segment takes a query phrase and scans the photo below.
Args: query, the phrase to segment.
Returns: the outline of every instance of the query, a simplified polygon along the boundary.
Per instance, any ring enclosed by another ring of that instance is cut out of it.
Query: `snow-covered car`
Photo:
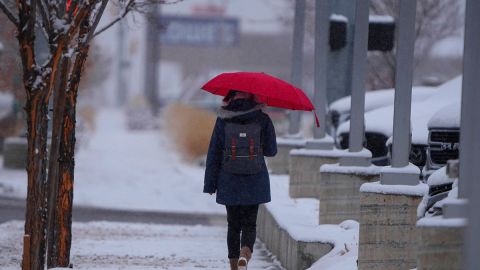
[[[350,116],[351,96],[347,96],[330,103],[327,117],[328,121],[328,131],[331,136],[335,138],[336,131],[339,125],[349,120]],[[380,90],[370,91],[365,93],[365,113],[386,106],[392,105],[394,101],[394,89],[382,89]],[[412,88],[412,99],[419,101],[424,100],[434,93],[434,87],[420,86],[416,86]]]
[[[447,166],[443,166],[433,173],[428,179],[427,184],[429,188],[428,193],[424,197],[418,208],[417,213],[418,217],[429,216],[434,216],[442,214],[442,209],[440,201],[447,197],[452,190],[453,190],[455,181],[458,178],[450,177],[447,173]]]
[[[461,105],[459,100],[450,104],[437,111],[428,123],[429,136],[428,137],[427,160],[425,170],[425,174],[428,175],[447,164],[448,160],[458,159],[459,155],[460,133],[460,113]]]
[[[460,101],[461,85],[461,77],[457,77],[437,87],[432,95],[423,100],[417,100],[412,97],[411,120],[411,140],[410,161],[414,164],[422,168],[426,165],[426,151],[428,144],[428,122],[433,115],[439,110],[450,103]],[[393,134],[393,121],[394,107],[391,105],[365,113],[365,147],[372,152],[372,163],[381,166],[389,165],[388,145],[387,141]],[[338,147],[344,149],[348,148],[349,122],[345,122],[338,127],[337,134]]]

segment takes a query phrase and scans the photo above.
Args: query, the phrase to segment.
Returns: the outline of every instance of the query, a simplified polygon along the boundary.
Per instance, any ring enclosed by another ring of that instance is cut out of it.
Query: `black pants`
[[[253,250],[253,246],[255,242],[256,238],[256,223],[259,205],[233,206],[226,206],[227,213],[228,229],[227,239],[228,251],[228,258],[239,258],[240,252],[240,247],[249,247],[252,252]]]

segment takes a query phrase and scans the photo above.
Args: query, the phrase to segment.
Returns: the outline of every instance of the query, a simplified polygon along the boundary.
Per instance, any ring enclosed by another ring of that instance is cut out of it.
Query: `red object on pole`
[[[269,106],[294,110],[315,111],[313,104],[301,89],[296,87],[289,83],[268,74],[261,72],[235,72],[231,73],[223,73],[215,77],[202,86],[202,89],[214,94],[222,96],[225,96],[232,90],[247,92],[258,96],[260,102],[264,103]],[[320,125],[315,113],[316,123],[318,127]]]

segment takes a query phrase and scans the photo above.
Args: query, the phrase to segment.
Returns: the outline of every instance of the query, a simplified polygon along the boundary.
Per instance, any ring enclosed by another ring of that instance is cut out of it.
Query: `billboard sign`
[[[161,41],[163,45],[181,45],[205,47],[232,47],[237,45],[239,37],[239,26],[238,19],[221,17],[213,18],[207,17],[173,16],[161,16],[161,23],[165,28],[161,33]]]

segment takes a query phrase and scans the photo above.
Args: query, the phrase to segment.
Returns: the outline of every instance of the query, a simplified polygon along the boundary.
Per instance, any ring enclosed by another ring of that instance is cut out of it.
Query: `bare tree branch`
[[[0,0],[0,8],[5,14],[12,23],[18,28],[19,24],[19,20],[15,17],[13,13],[6,5],[3,0]]]
[[[91,39],[95,37],[108,29],[125,17],[129,12],[135,8],[135,4],[136,4],[135,0],[129,0],[122,13],[115,19],[109,23],[97,32],[95,32],[91,38]]]
[[[39,12],[41,16],[42,20],[42,25],[44,29],[47,34],[47,41],[49,36],[51,32],[51,23],[47,12],[47,8],[45,5],[44,1],[40,0],[38,3],[39,8]]]
[[[184,0],[175,0],[171,1],[161,0],[150,0],[140,1],[132,0],[128,0],[128,1],[124,8],[117,17],[105,26],[103,27],[92,35],[91,39],[92,39],[100,34],[110,28],[121,20],[130,12],[134,10],[138,12],[144,12],[146,7],[153,5],[162,4],[167,5],[176,4],[183,1]]]
[[[92,11],[95,6],[95,5],[94,1],[88,1],[83,3],[79,6],[76,14],[74,17],[70,27],[68,30],[67,35],[66,33],[67,40],[71,40],[72,38],[77,32],[84,21],[84,20],[88,20]]]
[[[97,11],[96,13],[95,11],[93,22],[90,30],[86,38],[86,42],[89,43],[94,36],[95,31],[107,5],[108,4],[108,0],[102,0],[102,2],[100,6]]]

